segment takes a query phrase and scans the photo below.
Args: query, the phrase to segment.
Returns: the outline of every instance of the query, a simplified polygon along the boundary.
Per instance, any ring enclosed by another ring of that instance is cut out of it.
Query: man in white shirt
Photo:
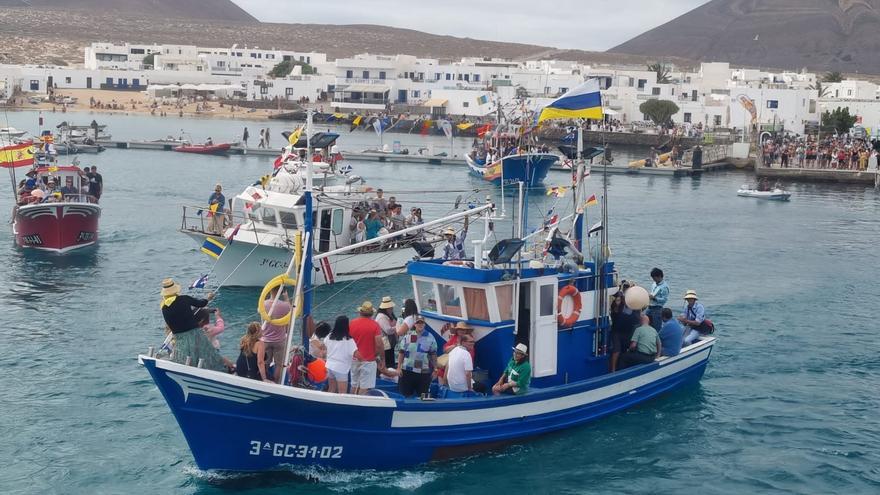
[[[460,340],[460,344],[450,351],[449,356],[446,373],[446,378],[448,387],[451,391],[460,393],[473,391],[473,363],[470,352],[475,344],[474,336],[465,334]]]

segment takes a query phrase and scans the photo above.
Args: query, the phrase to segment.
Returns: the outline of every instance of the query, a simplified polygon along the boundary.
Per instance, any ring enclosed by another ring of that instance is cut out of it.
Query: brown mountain
[[[30,7],[57,10],[67,10],[97,13],[145,14],[156,17],[255,22],[255,18],[230,0],[0,0],[0,7]]]
[[[653,57],[677,56],[699,61],[727,61],[739,65],[796,69],[805,67],[819,71],[830,70],[853,73],[880,74],[880,0],[714,0],[669,22],[613,48],[608,52],[634,54]]]

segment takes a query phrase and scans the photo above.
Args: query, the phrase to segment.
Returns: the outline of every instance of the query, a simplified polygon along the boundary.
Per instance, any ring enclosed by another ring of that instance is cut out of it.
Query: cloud
[[[432,0],[327,0],[322,2],[263,0],[233,0],[239,5],[261,21],[270,22],[332,24],[374,24],[417,30],[435,34],[586,50],[606,50],[706,3],[708,0],[556,0],[541,2],[533,0],[480,1],[468,0],[446,0],[439,2]]]

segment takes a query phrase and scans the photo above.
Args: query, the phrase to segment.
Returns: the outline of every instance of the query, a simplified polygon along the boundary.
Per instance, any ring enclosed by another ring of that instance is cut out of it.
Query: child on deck
[[[211,311],[206,309],[202,309],[198,311],[196,316],[199,322],[200,327],[211,342],[212,346],[219,351],[220,348],[219,335],[223,333],[225,329],[225,323],[220,312],[219,308],[213,308],[215,315],[215,322],[211,325],[210,318]]]

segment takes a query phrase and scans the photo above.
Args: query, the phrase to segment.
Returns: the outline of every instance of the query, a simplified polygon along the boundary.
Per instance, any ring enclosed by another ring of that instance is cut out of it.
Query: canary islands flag
[[[593,119],[603,119],[602,104],[599,83],[598,79],[590,79],[569,91],[540,110],[538,114],[537,124],[549,119],[574,119],[578,118]]]
[[[219,258],[225,246],[222,242],[211,237],[206,237],[206,238],[201,248],[201,252],[205,253],[215,259]]]

